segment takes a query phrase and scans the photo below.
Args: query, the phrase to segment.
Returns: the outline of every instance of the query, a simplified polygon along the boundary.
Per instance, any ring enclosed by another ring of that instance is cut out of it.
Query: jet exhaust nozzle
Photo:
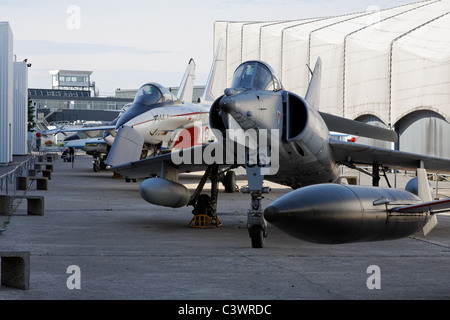
[[[297,189],[283,196],[275,201],[265,209],[264,216],[266,220],[283,231],[299,239],[315,243],[332,244],[398,239],[406,237],[419,231],[423,228],[430,216],[426,213],[406,215],[388,211],[392,208],[399,205],[390,205],[389,202],[416,204],[422,202],[417,196],[404,190],[332,184],[320,184]]]
[[[140,194],[143,199],[152,204],[169,207],[176,208],[182,207],[187,205],[189,201],[190,197],[189,191],[186,187],[179,183],[159,178],[150,178],[143,181],[140,186],[139,189]]]

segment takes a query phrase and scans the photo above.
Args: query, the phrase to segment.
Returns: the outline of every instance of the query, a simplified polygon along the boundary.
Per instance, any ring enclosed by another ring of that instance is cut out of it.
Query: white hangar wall
[[[13,98],[13,120],[14,124],[13,139],[13,155],[26,155],[28,152],[27,144],[28,130],[28,68],[26,62],[14,62],[14,75]]]
[[[305,96],[310,76],[307,65],[313,67],[318,56],[322,59],[322,86],[320,111],[373,123],[376,118],[381,126],[396,128],[401,135],[400,142],[396,147],[402,150],[450,158],[450,139],[441,139],[442,135],[450,131],[450,24],[450,0],[428,0],[384,10],[358,13],[335,17],[317,18],[292,21],[266,22],[246,22],[218,21],[214,27],[214,40],[215,46],[222,38],[224,51],[222,72],[226,75],[216,89],[218,97],[230,83],[236,67],[244,61],[255,59],[266,61],[275,70],[285,89]],[[431,138],[435,138],[433,148],[426,142]],[[413,143],[418,137],[424,143]],[[413,132],[423,132],[420,137]]]
[[[13,122],[13,35],[10,26],[8,22],[0,22],[0,165],[6,165],[12,161],[13,156],[12,152]]]
[[[409,152],[415,152],[420,151],[420,153],[450,158],[449,150],[450,144],[449,140],[450,136],[450,126],[446,120],[440,115],[432,111],[426,110],[420,110],[409,114],[402,118],[396,125],[396,130],[399,134],[399,146],[401,150]]]

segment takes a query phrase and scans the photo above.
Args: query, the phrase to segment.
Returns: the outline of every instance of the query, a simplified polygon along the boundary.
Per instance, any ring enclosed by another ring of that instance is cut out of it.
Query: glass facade
[[[32,100],[38,109],[42,109],[47,108],[53,110],[73,109],[82,110],[121,110],[124,105],[133,101],[133,99],[129,98],[101,97],[90,97],[90,91],[74,90],[63,90],[41,89],[32,89],[31,87],[28,91],[28,98]]]

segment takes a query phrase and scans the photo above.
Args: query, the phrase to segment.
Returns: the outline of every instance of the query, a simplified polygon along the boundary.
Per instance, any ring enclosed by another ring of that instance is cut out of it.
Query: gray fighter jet
[[[267,234],[267,221],[291,235],[304,240],[320,243],[341,243],[396,239],[408,236],[422,229],[426,234],[437,224],[435,213],[450,211],[450,199],[432,201],[431,192],[425,170],[431,172],[450,173],[450,160],[331,139],[330,131],[396,142],[397,136],[394,131],[373,126],[318,111],[321,73],[321,61],[319,57],[305,98],[285,90],[269,65],[260,61],[246,61],[237,68],[231,86],[211,107],[209,119],[218,141],[205,145],[115,167],[111,169],[129,177],[154,177],[144,180],[140,187],[140,195],[150,203],[169,207],[194,206],[194,213],[205,212],[213,216],[216,209],[218,176],[226,173],[226,179],[233,179],[230,169],[242,166],[247,171],[248,187],[240,190],[251,195],[251,205],[248,211],[248,229],[253,247],[262,248]],[[339,165],[345,165],[356,169],[358,165],[372,166],[373,187],[340,185]],[[417,170],[417,177],[410,182],[405,190],[377,187],[381,172],[387,168],[410,170]],[[264,210],[261,205],[262,194],[270,191],[263,186],[264,179],[292,187],[293,191],[279,198]],[[193,195],[178,181],[178,173],[205,170],[205,173]],[[200,195],[204,184],[209,176],[211,180],[211,196]]]

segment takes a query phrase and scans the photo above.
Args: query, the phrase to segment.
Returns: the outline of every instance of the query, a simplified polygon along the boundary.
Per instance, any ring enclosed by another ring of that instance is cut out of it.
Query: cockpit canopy
[[[128,122],[133,122],[136,117],[154,108],[161,107],[160,103],[171,102],[177,101],[177,98],[166,88],[156,83],[147,83],[139,88],[132,104],[120,117],[117,121],[116,125],[116,129],[117,129],[124,125],[133,125]],[[173,103],[171,104],[168,105],[174,105]]]
[[[177,99],[168,89],[156,83],[147,83],[139,88],[135,97],[134,103],[139,103],[144,105],[148,105],[165,102],[176,101]]]
[[[275,75],[273,69],[267,64],[263,62],[259,61],[248,61],[241,64],[236,70],[232,81],[231,88],[236,89],[249,89],[258,90],[275,91],[282,90],[281,84]]]

